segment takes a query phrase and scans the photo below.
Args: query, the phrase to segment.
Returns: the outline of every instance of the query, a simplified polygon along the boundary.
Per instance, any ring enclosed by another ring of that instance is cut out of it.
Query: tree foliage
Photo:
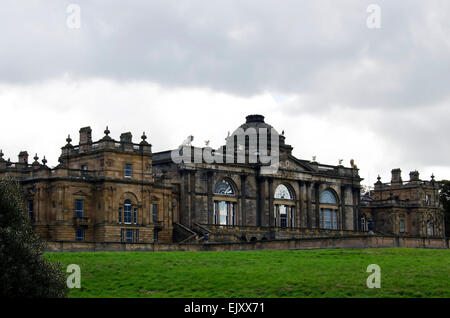
[[[41,240],[34,232],[29,216],[25,209],[23,191],[21,187],[18,183],[8,180],[0,180],[0,293],[0,297],[49,297],[53,298],[65,296],[66,288],[64,274],[59,268],[59,266],[49,262],[43,257],[44,246]]]
[[[448,237],[450,237],[450,181],[448,180],[443,180],[439,182],[440,186],[440,201],[442,202],[444,210],[445,226],[445,230],[447,238]]]

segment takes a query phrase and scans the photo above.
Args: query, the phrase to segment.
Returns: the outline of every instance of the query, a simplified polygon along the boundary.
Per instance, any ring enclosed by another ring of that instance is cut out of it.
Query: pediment
[[[78,196],[88,196],[88,194],[80,190],[81,191],[75,192],[77,193],[73,193],[73,195]]]
[[[280,169],[287,170],[299,171],[308,172],[314,171],[305,161],[301,160],[298,159],[292,156],[290,156],[286,158],[280,158]]]

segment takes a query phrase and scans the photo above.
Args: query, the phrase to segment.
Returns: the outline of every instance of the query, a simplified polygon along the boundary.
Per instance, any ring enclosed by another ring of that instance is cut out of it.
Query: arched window
[[[295,226],[295,204],[294,197],[292,193],[286,185],[280,183],[275,190],[274,197],[274,226],[279,227],[286,228]]]
[[[285,185],[281,184],[276,188],[275,193],[275,199],[282,199],[293,200],[293,197],[291,192]]]
[[[220,195],[225,195],[234,196],[235,194],[234,190],[230,183],[225,180],[220,180],[215,186],[215,188],[214,193]]]
[[[338,213],[337,200],[334,194],[331,190],[326,190],[321,193],[320,198],[320,221],[319,219],[320,228],[336,230],[338,229]]]
[[[336,197],[334,195],[330,190],[326,190],[324,191],[323,191],[320,197],[320,203],[323,204],[331,204],[336,205],[337,203]]]
[[[123,217],[125,225],[126,224],[131,224],[132,222],[132,204],[131,200],[128,200],[128,199],[124,201],[124,213]]]
[[[237,200],[235,197],[235,192],[233,187],[227,180],[222,180],[217,182],[214,188],[214,192],[215,196],[214,200],[213,223],[217,225],[233,226],[236,225],[237,219]]]

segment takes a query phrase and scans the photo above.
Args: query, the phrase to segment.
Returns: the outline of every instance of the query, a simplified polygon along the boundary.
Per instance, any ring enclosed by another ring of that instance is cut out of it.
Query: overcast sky
[[[266,121],[280,131],[285,130],[286,142],[294,147],[294,156],[309,160],[315,155],[320,163],[335,164],[342,158],[346,166],[354,159],[366,184],[375,182],[379,173],[387,183],[392,168],[401,168],[406,181],[410,170],[419,169],[422,179],[429,179],[433,172],[437,179],[450,179],[450,147],[449,142],[450,104],[450,1],[417,1],[273,0],[249,0],[76,1],[80,9],[80,28],[76,24],[76,13],[69,5],[73,1],[3,1],[0,11],[0,147],[7,158],[16,161],[18,152],[26,149],[32,157],[46,155],[50,165],[55,165],[68,133],[77,144],[79,127],[92,126],[94,139],[100,139],[107,124],[115,140],[122,132],[131,131],[136,143],[145,130],[155,152],[170,149],[178,145],[189,135],[194,135],[194,145],[203,146],[206,139],[216,148],[223,144],[228,133],[244,122],[246,115],[256,113],[266,115]],[[366,10],[372,2],[381,8],[381,28],[368,28],[367,19],[373,13]]]

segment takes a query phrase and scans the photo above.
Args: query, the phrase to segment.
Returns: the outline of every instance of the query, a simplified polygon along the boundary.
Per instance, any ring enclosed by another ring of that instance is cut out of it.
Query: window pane
[[[77,229],[76,232],[76,240],[79,241],[83,241],[84,239],[84,229]]]
[[[132,164],[125,164],[125,177],[131,177],[132,175]]]
[[[223,180],[214,185],[216,186],[215,187],[214,193],[217,194],[224,195],[228,195],[232,196],[234,195],[234,191],[232,186],[227,181]]]
[[[129,242],[133,242],[133,230],[131,229],[127,229],[126,232],[126,241]]]
[[[75,213],[77,218],[82,218],[84,215],[84,200],[80,199],[76,199],[75,202]]]
[[[281,184],[276,188],[274,197],[277,199],[282,199],[293,200],[293,197],[291,193],[287,187],[285,185]]]
[[[326,208],[324,216],[324,220],[325,228],[328,229],[332,229],[332,219],[331,210],[327,209]]]
[[[158,206],[157,204],[153,204],[152,207],[152,216],[153,222],[156,222],[157,220],[157,212]]]
[[[130,224],[132,221],[132,205],[130,200],[125,200],[124,205],[124,223],[126,223]]]
[[[287,207],[284,205],[280,205],[280,226],[284,228],[287,227]]]
[[[134,224],[137,224],[137,208],[134,208],[133,218]]]
[[[220,220],[220,225],[227,225],[227,202],[223,201],[221,201],[219,202]]]
[[[337,204],[337,202],[336,198],[333,193],[329,190],[324,190],[326,191],[323,191],[320,197],[320,203],[327,204]]]

